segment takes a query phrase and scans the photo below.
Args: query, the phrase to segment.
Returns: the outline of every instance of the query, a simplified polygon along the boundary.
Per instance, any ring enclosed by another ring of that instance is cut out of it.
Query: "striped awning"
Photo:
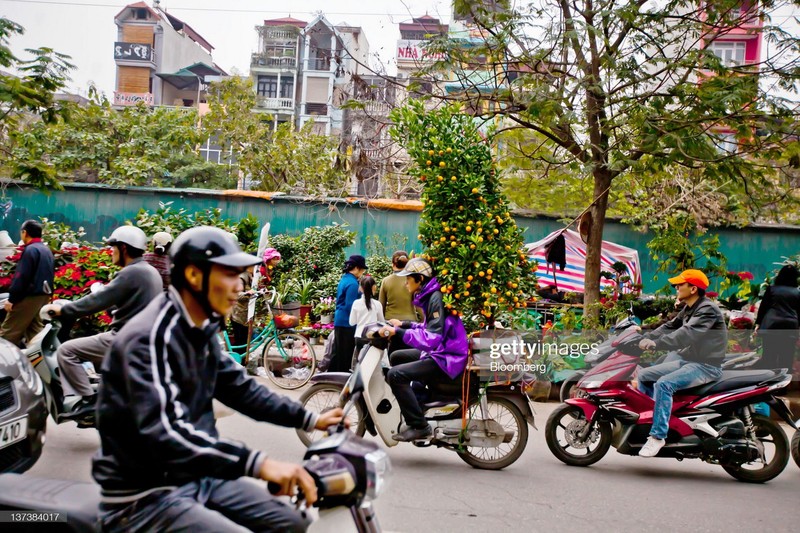
[[[536,260],[540,266],[537,274],[539,285],[543,287],[554,285],[554,272],[559,291],[584,293],[584,284],[586,253],[586,246],[577,232],[570,230],[564,231],[566,246],[566,266],[564,270],[560,270],[559,266],[547,265],[545,250],[546,246],[562,232],[558,230],[539,241],[525,245],[529,260]],[[634,249],[603,240],[601,256],[601,271],[613,272],[612,265],[617,262],[622,262],[627,268],[627,273],[630,277],[633,284],[641,284],[641,267],[638,252]],[[610,287],[616,285],[614,281],[601,278],[601,288]],[[630,285],[623,288],[623,292],[630,292]]]

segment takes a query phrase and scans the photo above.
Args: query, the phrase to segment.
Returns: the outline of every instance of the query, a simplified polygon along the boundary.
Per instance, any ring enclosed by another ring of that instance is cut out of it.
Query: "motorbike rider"
[[[654,457],[665,444],[672,408],[672,396],[676,391],[704,384],[719,379],[722,373],[721,365],[725,357],[727,344],[727,328],[721,311],[713,301],[705,297],[705,292],[710,282],[702,271],[690,268],[668,281],[676,289],[678,299],[685,304],[676,317],[648,334],[639,343],[640,349],[678,350],[678,354],[670,354],[669,361],[639,370],[637,377],[639,390],[654,399],[653,420],[649,438],[638,454],[643,457]]]
[[[212,397],[256,420],[290,427],[322,430],[341,421],[344,412],[339,407],[320,415],[305,410],[300,404],[273,393],[246,374],[245,369],[223,352],[218,334],[223,321],[237,301],[242,285],[239,275],[262,259],[243,252],[227,233],[217,228],[199,226],[186,231],[176,238],[170,253],[172,286],[120,330],[103,365],[97,412],[97,425],[102,445],[93,461],[93,477],[101,486],[100,518],[104,531],[242,531],[304,531],[306,520],[293,509],[269,495],[265,489],[242,478],[247,476],[275,482],[281,486],[281,494],[292,494],[299,484],[309,505],[316,500],[316,488],[310,475],[299,465],[281,462],[218,435],[212,405]]]
[[[170,284],[169,270],[170,266],[168,255],[169,249],[173,240],[171,234],[167,232],[157,232],[152,236],[153,252],[147,252],[143,255],[143,259],[154,267],[159,273],[162,279],[164,291],[168,288]]]
[[[68,419],[81,419],[94,413],[96,394],[92,388],[87,374],[82,365],[84,361],[91,361],[97,368],[103,360],[116,334],[125,323],[145,307],[159,294],[163,292],[162,280],[157,270],[141,258],[147,247],[147,237],[141,229],[126,225],[115,229],[105,243],[112,247],[112,259],[114,264],[123,267],[101,291],[92,293],[78,300],[61,305],[51,304],[42,308],[56,316],[61,316],[67,319],[91,315],[116,305],[110,330],[88,337],[73,339],[62,344],[57,350],[57,361],[64,380],[65,394],[77,394],[82,397],[69,412],[62,416]]]
[[[468,357],[468,339],[463,323],[457,314],[449,312],[444,305],[439,283],[430,264],[422,258],[412,258],[397,275],[406,278],[406,289],[413,294],[413,304],[424,311],[424,322],[420,323],[393,319],[389,321],[392,325],[381,328],[380,335],[399,335],[411,349],[394,351],[391,358],[392,366],[387,376],[387,380],[397,400],[405,421],[408,427],[392,437],[398,441],[411,441],[431,437],[431,431],[420,405],[410,385],[411,381],[425,383],[455,379],[465,370]]]

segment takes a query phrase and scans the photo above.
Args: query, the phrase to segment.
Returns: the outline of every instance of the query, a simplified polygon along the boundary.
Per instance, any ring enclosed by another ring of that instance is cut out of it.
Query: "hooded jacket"
[[[440,287],[437,278],[433,278],[416,293],[413,300],[414,305],[425,311],[424,323],[405,322],[395,331],[409,347],[419,349],[422,353],[421,358],[431,357],[448,376],[453,379],[463,372],[467,364],[469,347],[466,331],[462,322],[459,317],[447,311],[443,303]]]
[[[797,329],[800,322],[800,290],[795,287],[780,285],[775,285],[767,288],[765,295],[759,307],[756,323],[759,327],[765,329]]]
[[[115,503],[135,500],[157,489],[175,487],[204,477],[235,479],[244,476],[257,477],[265,456],[241,443],[221,438],[216,430],[212,398],[254,419],[288,427],[313,429],[319,416],[307,411],[298,403],[273,393],[246,374],[245,369],[222,351],[219,336],[219,320],[207,321],[200,327],[194,326],[176,288],[170,287],[119,331],[103,364],[97,411],[97,423],[102,446],[93,459],[92,476],[101,485],[104,501]]]
[[[683,359],[687,361],[703,363],[720,367],[724,359],[727,348],[727,328],[722,313],[715,303],[703,296],[691,307],[687,306],[683,307],[676,317],[645,336],[655,341],[657,350],[677,350]]]

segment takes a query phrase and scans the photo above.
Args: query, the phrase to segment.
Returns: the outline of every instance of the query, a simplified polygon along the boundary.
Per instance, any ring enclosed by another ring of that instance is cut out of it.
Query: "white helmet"
[[[127,225],[116,228],[106,240],[106,244],[109,245],[124,244],[129,247],[144,251],[147,249],[147,238],[145,234],[140,228],[134,226]]]
[[[153,235],[152,240],[154,247],[155,251],[161,254],[165,253],[168,246],[173,240],[172,236],[166,232],[158,232]]]

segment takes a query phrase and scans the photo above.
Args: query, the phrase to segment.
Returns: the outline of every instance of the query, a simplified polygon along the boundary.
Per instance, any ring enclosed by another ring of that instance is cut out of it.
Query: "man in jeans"
[[[649,438],[638,454],[643,457],[655,457],[665,444],[673,404],[672,397],[676,391],[708,383],[719,378],[722,372],[720,367],[725,357],[727,342],[727,330],[722,313],[715,303],[704,296],[710,282],[704,273],[695,269],[690,269],[669,280],[677,292],[677,297],[685,306],[676,317],[646,336],[639,344],[640,349],[677,350],[670,361],[640,370],[638,374],[638,390],[654,398],[653,421]]]

